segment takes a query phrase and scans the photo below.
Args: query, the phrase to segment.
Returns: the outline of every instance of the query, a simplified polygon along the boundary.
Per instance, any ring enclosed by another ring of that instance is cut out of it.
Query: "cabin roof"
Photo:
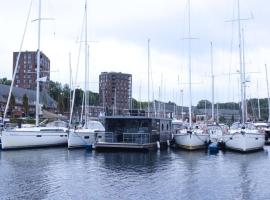
[[[129,120],[134,119],[142,119],[140,120],[147,119],[154,120],[158,119],[159,120],[163,120],[172,121],[172,119],[168,118],[153,117],[141,116],[105,116],[105,119],[131,119]]]

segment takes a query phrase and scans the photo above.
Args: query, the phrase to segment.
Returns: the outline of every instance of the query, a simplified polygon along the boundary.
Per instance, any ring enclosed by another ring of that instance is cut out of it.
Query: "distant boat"
[[[31,147],[53,146],[58,145],[67,145],[67,135],[68,129],[65,127],[54,127],[56,126],[48,127],[39,127],[39,111],[40,107],[39,102],[39,82],[41,81],[40,76],[40,38],[41,4],[41,0],[39,0],[39,16],[38,21],[39,25],[38,36],[37,64],[37,76],[36,99],[36,127],[22,127],[10,129],[6,129],[2,131],[2,135],[1,139],[2,143],[2,149],[26,148]],[[15,76],[13,74],[12,85],[10,88],[10,92],[8,100],[9,98],[10,100],[10,96],[14,81]],[[5,113],[9,104],[9,99],[6,106]],[[18,57],[16,65],[18,65]],[[15,69],[14,74],[17,73]]]
[[[177,133],[174,134],[174,138],[177,145],[182,148],[190,150],[193,150],[202,148],[206,147],[206,144],[209,140],[209,136],[206,130],[202,129],[201,125],[192,124],[192,115],[191,110],[192,106],[191,103],[192,99],[191,94],[191,42],[190,23],[190,0],[188,2],[188,20],[189,28],[188,26],[189,33],[188,37],[189,45],[189,125],[185,127]]]

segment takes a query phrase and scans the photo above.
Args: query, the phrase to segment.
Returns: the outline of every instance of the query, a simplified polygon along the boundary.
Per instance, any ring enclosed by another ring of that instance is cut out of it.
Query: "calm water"
[[[265,147],[264,151],[245,155],[236,153],[228,152],[224,153],[220,152],[216,155],[209,155],[203,151],[197,152],[187,152],[179,150],[168,150],[157,152],[131,153],[133,152],[116,152],[112,153],[102,152],[93,152],[82,150],[68,150],[64,148],[37,149],[14,151],[0,151],[0,199],[114,199],[187,199],[191,200],[204,199],[208,200],[215,199],[270,199],[270,193],[270,147]]]

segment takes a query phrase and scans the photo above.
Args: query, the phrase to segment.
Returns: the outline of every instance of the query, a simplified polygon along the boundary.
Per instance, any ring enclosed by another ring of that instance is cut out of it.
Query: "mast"
[[[139,103],[140,101],[139,106],[140,111],[142,109],[141,102],[141,83],[140,81],[139,90]]]
[[[239,0],[237,1],[238,13],[238,20],[237,18],[238,24],[238,29],[239,45],[239,58],[240,64],[239,62],[240,66],[240,81],[241,85],[240,83],[241,91],[241,103],[242,119],[242,124],[246,123],[245,122],[245,113],[244,92],[243,88],[244,89],[243,85],[244,83],[243,71],[242,56],[242,49],[241,42],[242,44],[241,37],[241,24],[240,19],[241,21],[240,16],[240,4]]]
[[[270,100],[269,89],[268,74],[267,66],[265,63],[265,68],[266,78],[267,90],[268,104],[268,122],[270,122]]]
[[[81,108],[81,114],[80,121],[82,125],[83,121],[83,114],[84,110],[82,109],[86,109],[84,107],[85,103],[84,105],[85,99],[85,93],[83,93],[82,103]],[[74,91],[75,93],[75,90]]]
[[[85,39],[84,43],[85,47],[85,99],[84,103],[85,107],[84,105],[85,113],[85,127],[87,127],[87,117],[88,111],[87,113],[89,101],[89,92],[88,94],[89,89],[88,87],[89,81],[89,77],[88,72],[89,74],[88,63],[88,55],[89,51],[87,41],[87,0],[85,0]]]
[[[178,87],[177,91],[179,91],[175,94],[178,96],[179,94],[179,98],[177,102],[179,104],[178,109],[176,106],[176,110],[178,118],[179,118],[179,111],[180,101],[181,95],[180,82],[180,78],[178,74]]]
[[[184,117],[183,106],[183,89],[181,89],[181,104],[182,102],[181,111],[181,115],[182,121],[184,121]]]
[[[243,43],[242,41],[243,55],[243,76],[242,74],[243,78],[243,91],[244,105],[244,109],[245,116],[244,118],[246,122],[248,116],[247,107],[246,91],[246,72],[245,67],[246,69],[245,63],[246,65],[245,60],[245,45],[244,41],[245,43],[244,38],[244,30],[242,27],[242,39]]]
[[[71,53],[69,53],[69,70],[70,74],[68,75],[70,75],[69,80],[69,85],[70,89],[69,96],[69,106],[70,112],[71,114],[71,109],[72,105],[71,107],[72,103],[72,74],[71,59]]]
[[[192,123],[192,112],[191,114],[192,101],[191,84],[191,27],[190,23],[191,19],[190,14],[190,0],[188,0],[188,50],[189,58],[188,56],[189,70],[189,125],[191,129]]]
[[[259,88],[258,79],[257,81],[257,97],[258,111],[258,120],[262,119],[261,118],[260,105],[259,92]]]
[[[40,43],[41,27],[41,0],[39,0],[39,9],[38,26],[38,41],[37,58],[37,76],[36,80],[37,84],[36,91],[36,115],[35,117],[36,121],[35,125],[38,126],[39,124],[39,110],[40,112],[39,99],[40,83],[40,52]]]
[[[212,120],[215,121],[214,110],[214,102],[215,104],[214,99],[214,93],[215,95],[214,91],[215,93],[214,88],[214,79],[213,64],[213,46],[211,41],[210,45],[211,49],[211,70],[212,86],[212,111],[211,109],[212,113]]]
[[[13,88],[15,80],[15,78],[17,71],[20,57],[22,49],[24,42],[24,40],[27,28],[30,15],[32,7],[32,2],[31,0],[28,13],[27,18],[25,25],[23,34],[20,46],[19,52],[16,59],[16,64],[13,72],[11,85],[9,91],[9,93],[7,101],[5,108],[3,118],[3,122],[6,117],[9,106],[11,95]]]
[[[148,39],[148,118],[150,114],[150,39]]]

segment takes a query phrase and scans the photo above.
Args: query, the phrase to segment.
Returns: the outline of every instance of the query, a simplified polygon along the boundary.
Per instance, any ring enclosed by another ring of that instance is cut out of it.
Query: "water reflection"
[[[208,200],[215,199],[239,199],[243,200],[258,199],[268,199],[270,193],[266,186],[270,184],[270,176],[269,172],[270,160],[268,154],[268,146],[265,151],[252,154],[243,154],[228,152],[224,153],[220,152],[216,155],[210,155],[203,151],[196,151],[192,152],[168,149],[163,151],[151,152],[103,152],[87,151],[82,149],[78,150],[68,150],[64,148],[42,149],[37,149],[18,151],[8,151],[0,152],[0,194],[2,199],[123,199],[164,199],[168,200],[173,199],[203,199]]]
[[[34,150],[24,151],[4,151],[0,152],[1,156],[1,165],[0,176],[1,178],[0,187],[5,189],[0,191],[2,197],[8,196],[12,199],[41,199],[45,198],[51,189],[51,185],[49,181],[48,173],[47,172],[51,162],[53,162],[50,155],[45,152],[41,150],[35,150],[35,153],[29,153]]]

